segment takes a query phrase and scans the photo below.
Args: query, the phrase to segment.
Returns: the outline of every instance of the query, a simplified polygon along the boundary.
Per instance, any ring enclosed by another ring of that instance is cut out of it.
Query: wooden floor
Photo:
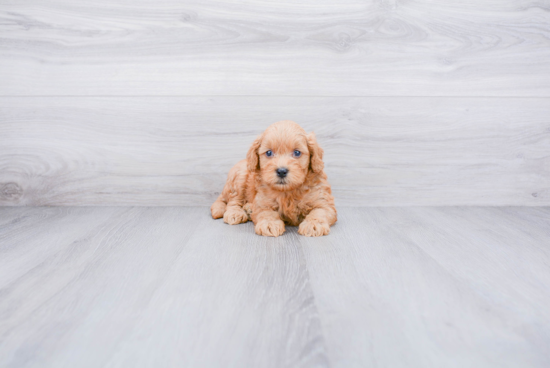
[[[256,237],[251,223],[232,227],[209,217],[208,208],[158,207],[16,207],[0,209],[0,367],[283,367],[312,366],[354,367],[544,367],[550,366],[550,208],[445,207],[339,208],[339,222],[328,237],[304,238],[291,228],[280,238]]]

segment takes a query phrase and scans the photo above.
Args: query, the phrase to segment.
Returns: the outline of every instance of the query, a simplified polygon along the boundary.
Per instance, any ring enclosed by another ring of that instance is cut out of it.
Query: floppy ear
[[[248,169],[250,172],[254,172],[260,169],[259,158],[258,151],[261,144],[262,137],[260,134],[254,141],[248,151],[247,156],[247,165]]]
[[[314,132],[311,132],[307,137],[307,141],[308,149],[310,153],[310,168],[314,173],[318,173],[322,171],[324,167],[324,164],[322,160],[323,156],[323,150],[317,143],[316,138]]]

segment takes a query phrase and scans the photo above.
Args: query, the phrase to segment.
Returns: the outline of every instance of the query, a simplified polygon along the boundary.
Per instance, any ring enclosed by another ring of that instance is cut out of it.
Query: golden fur
[[[238,162],[229,172],[227,181],[221,194],[211,207],[211,213],[214,220],[223,217],[225,222],[232,225],[246,222],[250,220],[254,221],[256,234],[267,236],[278,236],[284,233],[286,224],[293,226],[299,226],[298,233],[305,236],[321,236],[329,234],[330,228],[337,220],[337,214],[327,177],[323,170],[323,150],[318,146],[314,133],[307,134],[299,125],[291,121],[281,121],[272,125],[252,143],[245,160]],[[289,171],[285,178],[277,177],[276,169],[285,167]],[[299,158],[292,154],[297,149],[302,153]],[[273,152],[272,158],[265,155],[268,150]]]

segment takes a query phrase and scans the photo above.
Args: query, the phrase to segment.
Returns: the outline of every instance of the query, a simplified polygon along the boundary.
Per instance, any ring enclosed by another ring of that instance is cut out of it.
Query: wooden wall
[[[253,138],[276,120],[290,119],[315,132],[326,153],[326,167],[338,205],[550,205],[550,2],[537,0],[394,1],[354,0],[238,1],[156,0],[19,0],[0,3],[0,205],[210,205],[222,188],[228,169],[244,155]]]

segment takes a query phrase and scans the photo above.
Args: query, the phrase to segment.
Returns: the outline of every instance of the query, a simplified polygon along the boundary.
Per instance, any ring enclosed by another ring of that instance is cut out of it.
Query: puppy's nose
[[[288,169],[286,168],[278,168],[276,171],[278,177],[282,178],[286,177],[287,173],[288,173]]]

